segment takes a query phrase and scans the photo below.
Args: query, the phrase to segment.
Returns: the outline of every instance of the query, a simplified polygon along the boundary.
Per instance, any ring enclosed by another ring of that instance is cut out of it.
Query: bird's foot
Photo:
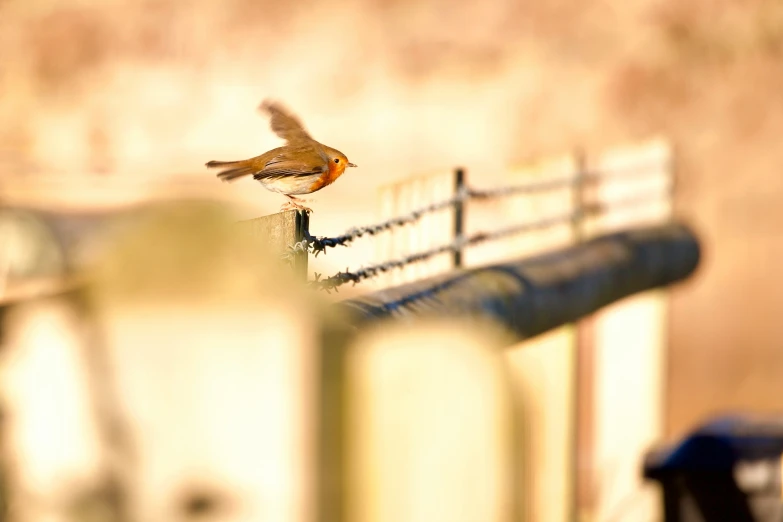
[[[293,210],[301,210],[309,214],[314,212],[313,210],[300,204],[297,201],[291,200],[282,205],[280,211]]]

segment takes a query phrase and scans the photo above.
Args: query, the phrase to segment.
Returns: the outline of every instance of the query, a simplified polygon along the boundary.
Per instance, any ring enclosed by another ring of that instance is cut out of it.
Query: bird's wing
[[[307,168],[298,164],[281,164],[270,168],[266,168],[254,174],[253,178],[257,180],[267,179],[268,180],[285,178],[290,177],[306,177],[323,174],[324,169],[320,167]]]
[[[291,176],[295,177],[304,176],[320,175],[328,170],[328,166],[319,153],[312,149],[297,149],[284,150],[279,154],[267,161],[263,169],[254,174],[254,179],[273,179]]]
[[[271,130],[280,137],[290,142],[313,140],[304,128],[300,120],[280,105],[266,99],[261,105],[261,109],[269,113],[271,118],[270,123]]]

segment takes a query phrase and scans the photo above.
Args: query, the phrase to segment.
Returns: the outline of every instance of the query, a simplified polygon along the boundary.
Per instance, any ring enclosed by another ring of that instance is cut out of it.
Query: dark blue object
[[[644,477],[660,482],[664,493],[665,520],[669,522],[716,521],[756,522],[770,520],[779,520],[780,509],[774,509],[774,518],[770,516],[769,499],[780,505],[780,488],[770,488],[765,491],[766,512],[762,514],[754,511],[752,499],[740,487],[736,479],[735,470],[739,464],[766,462],[779,467],[780,459],[783,452],[783,418],[763,418],[746,415],[726,415],[715,419],[701,426],[682,441],[670,447],[653,451],[647,454],[644,465]]]

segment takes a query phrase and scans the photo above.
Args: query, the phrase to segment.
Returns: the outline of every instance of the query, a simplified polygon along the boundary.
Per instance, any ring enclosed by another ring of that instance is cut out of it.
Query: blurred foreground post
[[[317,321],[300,284],[277,261],[278,251],[264,243],[247,242],[245,234],[237,233],[228,211],[213,205],[175,205],[149,211],[132,233],[118,239],[97,272],[90,298],[100,321],[101,340],[109,350],[123,406],[135,420],[127,435],[135,449],[137,475],[131,495],[137,520],[165,519],[164,513],[187,518],[206,514],[233,520],[263,520],[283,522],[307,522],[314,516],[317,483],[315,477],[316,419]],[[296,213],[289,213],[287,233],[289,241]]]
[[[346,354],[346,455],[347,461],[346,522],[429,522],[434,521],[469,522],[477,521],[516,522],[520,520],[517,475],[525,463],[516,458],[515,409],[511,389],[496,332],[485,325],[475,328],[449,321],[407,328],[391,323],[362,335]]]
[[[109,239],[94,268],[84,274],[86,285],[77,292],[21,295],[3,307],[3,365],[0,391],[5,409],[3,442],[11,520],[96,520],[112,522],[135,520],[186,520],[206,516],[235,521],[311,522],[317,515],[317,410],[319,314],[300,283],[280,263],[266,242],[247,241],[228,210],[212,204],[175,203],[138,212]]]

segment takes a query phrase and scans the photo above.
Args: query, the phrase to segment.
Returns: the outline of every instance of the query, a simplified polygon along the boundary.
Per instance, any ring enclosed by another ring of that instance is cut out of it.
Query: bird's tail
[[[245,161],[211,161],[205,164],[209,168],[226,168],[217,174],[218,178],[225,182],[230,182],[242,177],[253,174],[254,173],[254,169],[247,165]]]

